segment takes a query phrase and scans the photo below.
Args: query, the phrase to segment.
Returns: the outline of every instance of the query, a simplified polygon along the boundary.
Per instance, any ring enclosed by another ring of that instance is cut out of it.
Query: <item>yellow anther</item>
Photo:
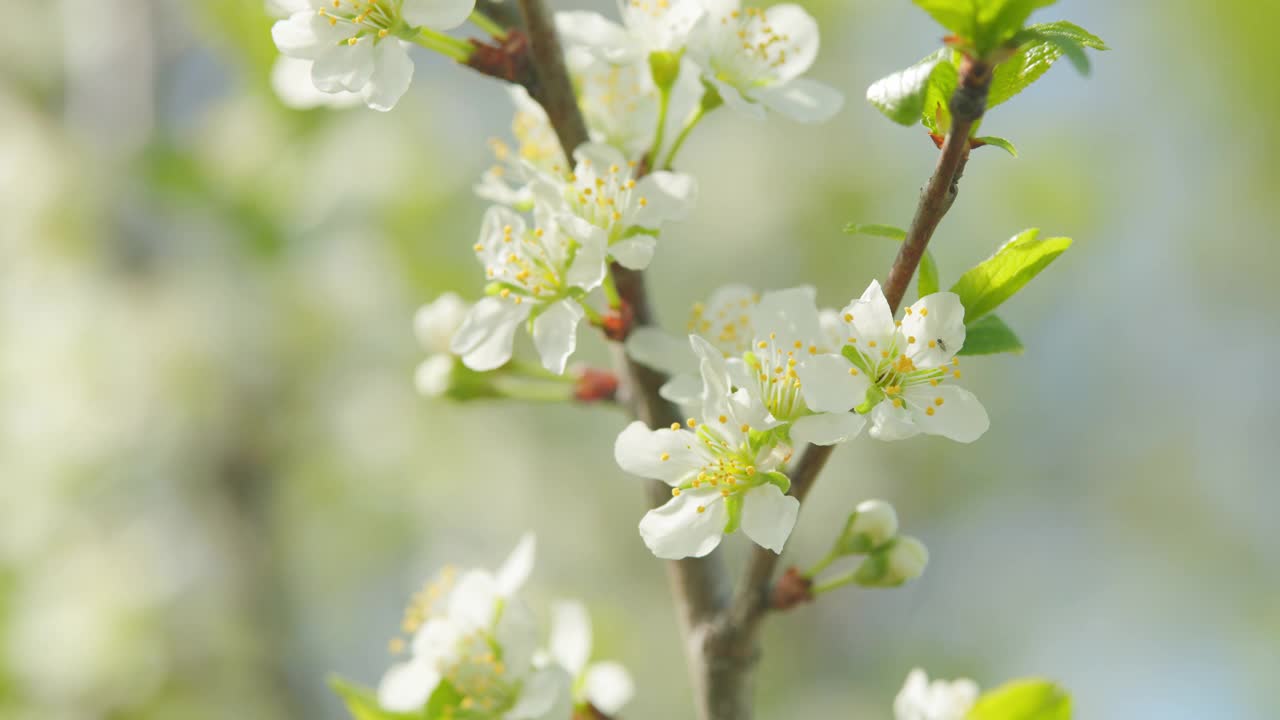
[[[877,342],[873,340],[868,343],[869,347],[873,348],[877,347]]]
[[[928,347],[930,348],[934,348],[938,345],[937,344],[935,340],[929,340],[928,343]]]
[[[671,425],[671,430],[680,430],[682,425],[678,422],[673,422]]]
[[[674,488],[673,487],[671,493],[673,497],[678,497],[681,493],[681,489],[677,487]]]
[[[750,425],[745,423],[740,426],[740,431],[744,433],[746,433],[750,431]]]
[[[719,423],[723,424],[728,422],[727,421],[727,417],[724,415],[720,415],[718,418]]]
[[[881,350],[881,355],[882,359],[886,359],[889,357],[890,353],[886,350],[882,351]]]
[[[641,207],[647,207],[648,203],[648,199],[644,197],[640,197],[638,202]]]
[[[347,40],[347,44],[350,46],[355,46],[358,42],[358,38],[356,37],[352,37]]]
[[[797,349],[801,349],[803,346],[803,342],[799,340],[798,340],[794,342],[794,347]]]
[[[544,230],[541,228],[536,228],[534,231],[535,236],[541,239],[544,235]]]
[[[905,311],[906,314],[909,315],[913,314],[913,311],[911,307],[907,307]]]
[[[753,466],[748,466],[745,470],[746,476],[754,476],[756,473],[756,468]]]
[[[897,385],[893,385],[886,387],[884,391],[886,395],[892,396],[901,393],[901,387]]]
[[[474,251],[479,252],[480,252],[484,250],[484,245],[482,244],[478,243],[473,246]]]
[[[382,29],[378,31],[378,36],[380,39],[384,39],[388,37],[389,33],[388,29]]]
[[[935,409],[932,407],[926,407],[925,411],[927,416],[933,416],[935,413]]]
[[[952,365],[957,367],[960,363],[960,361],[958,357],[953,357],[952,361]]]
[[[899,398],[894,398],[892,402],[895,407],[899,408],[903,408],[903,401]]]
[[[850,313],[846,313],[843,317],[846,322],[853,322],[854,318],[854,316]]]
[[[506,298],[511,295],[511,290],[507,288],[502,288],[499,293],[501,297]]]
[[[939,385],[939,380],[935,378],[928,381],[930,385],[935,387]]]
[[[913,372],[916,368],[910,358],[903,353],[894,364],[894,370],[900,373],[908,373]]]
[[[686,421],[686,425],[691,428],[696,428],[697,423],[695,418],[690,417]]]
[[[722,497],[726,497],[725,498],[729,497],[732,491],[726,488],[727,489],[721,489],[720,493]]]
[[[859,374],[857,369],[855,368],[850,368],[848,373],[852,376],[856,376]]]
[[[923,317],[928,315],[928,309],[923,307],[920,311],[921,316]]]
[[[660,456],[660,460],[664,462],[669,461],[670,457],[669,453],[668,453],[663,452]]]
[[[953,376],[956,380],[961,378],[961,371],[957,370],[953,372]]]
[[[704,508],[706,507],[701,505],[696,507],[696,512],[700,514],[705,512],[706,508]]]
[[[916,340],[915,336],[908,336],[907,340],[909,344],[913,344],[917,341]]]
[[[768,347],[768,343],[764,341],[759,341],[757,344],[758,349],[765,349]]]
[[[810,345],[808,349],[808,352],[812,355],[817,354],[818,350],[817,346],[815,345]]]
[[[944,398],[940,396],[935,398],[934,403],[935,405],[940,406],[944,404]]]

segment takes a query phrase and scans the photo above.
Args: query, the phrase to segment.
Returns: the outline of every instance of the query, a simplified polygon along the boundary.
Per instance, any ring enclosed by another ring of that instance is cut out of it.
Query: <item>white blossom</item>
[[[414,37],[420,28],[447,30],[462,25],[474,9],[474,0],[311,0],[276,0],[276,8],[293,10],[288,17],[277,22],[272,32],[276,46],[284,55],[312,62],[311,78],[316,90],[327,93],[357,92],[369,108],[384,111],[392,109],[407,90],[413,76],[414,64],[408,53],[408,40]]]
[[[790,483],[779,470],[791,458],[791,448],[780,440],[777,423],[757,398],[744,390],[732,391],[723,375],[712,366],[705,339],[690,336],[702,359],[704,385],[701,422],[690,417],[686,429],[677,424],[668,429],[651,430],[637,420],[620,434],[615,444],[615,458],[621,468],[634,475],[661,480],[672,487],[672,500],[646,514],[640,524],[640,534],[655,556],[666,559],[705,556],[718,546],[724,534],[740,527],[756,543],[779,554],[795,523],[800,503],[784,493]]]
[[[675,53],[684,49],[690,33],[703,13],[703,9],[697,0],[617,0],[623,21],[621,25],[591,11],[573,11],[556,13],[557,29],[567,44],[586,48],[602,60],[614,64],[627,64],[646,61],[649,55],[655,52]]]
[[[621,664],[613,661],[591,662],[592,632],[589,616],[585,607],[579,602],[565,601],[553,605],[550,644],[550,657],[568,672],[573,679],[575,705],[589,704],[607,716],[615,715],[634,697],[635,687],[631,675]]]
[[[976,703],[979,695],[979,688],[975,682],[964,678],[951,681],[937,680],[930,682],[924,670],[917,668],[910,672],[894,703],[895,720],[963,720]]]
[[[535,667],[536,630],[531,614],[515,594],[531,572],[534,559],[534,537],[526,535],[497,573],[476,569],[459,574],[448,567],[418,595],[406,613],[405,626],[412,633],[408,659],[392,666],[384,675],[377,691],[379,705],[393,712],[420,712],[438,688],[447,683],[453,697],[448,704],[456,711],[481,713],[505,720],[563,720],[570,712],[569,675],[559,666]]]
[[[327,93],[317,89],[311,78],[314,61],[282,55],[274,63],[270,78],[272,88],[283,104],[293,109],[304,110],[322,107],[341,109],[354,106],[363,102],[361,95],[346,91]]]
[[[870,410],[871,436],[883,440],[897,440],[924,433],[944,436],[966,444],[979,438],[990,427],[986,411],[974,395],[954,383],[961,378],[957,354],[965,339],[964,309],[955,293],[941,292],[924,297],[908,308],[901,323],[895,323],[879,284],[873,281],[865,293],[842,310],[841,319],[846,336],[845,354],[818,354],[802,361],[799,371],[809,403],[830,411],[847,410],[862,405],[865,397],[876,402]]]
[[[648,266],[656,249],[656,237],[665,221],[682,219],[692,207],[697,193],[696,181],[687,174],[663,171],[653,172],[637,180],[635,167],[616,148],[595,142],[582,145],[574,153],[576,163],[573,173],[564,178],[540,172],[532,186],[537,208],[553,215],[564,231],[579,243],[596,242],[606,244],[610,258],[628,269],[641,270]]]
[[[563,172],[567,164],[557,136],[542,106],[536,102],[522,86],[508,85],[507,91],[515,109],[511,127],[516,144],[514,149],[505,142],[495,139],[489,141],[497,163],[484,173],[479,183],[473,188],[477,195],[484,199],[521,210],[532,209],[534,197],[528,183],[539,173],[558,174]]]
[[[727,105],[762,119],[767,108],[801,122],[814,123],[829,120],[843,106],[843,95],[825,84],[800,76],[808,70],[817,56],[819,41],[818,27],[815,19],[797,4],[781,4],[765,9],[741,8],[739,0],[702,0],[706,11],[690,34],[688,56],[699,66],[704,80],[716,89]]]
[[[563,373],[568,358],[576,348],[577,327],[584,314],[580,302],[583,295],[601,285],[606,272],[604,240],[593,233],[564,233],[564,217],[559,223],[540,213],[538,227],[528,228],[523,217],[509,208],[493,205],[485,215],[479,240],[474,248],[496,293],[476,302],[451,340],[450,351],[462,357],[465,366],[481,372],[498,368],[510,360],[517,326],[532,318],[531,333],[544,367],[554,373]]]

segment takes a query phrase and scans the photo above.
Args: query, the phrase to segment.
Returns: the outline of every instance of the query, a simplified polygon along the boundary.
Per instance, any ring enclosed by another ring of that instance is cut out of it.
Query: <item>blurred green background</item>
[[[469,250],[484,207],[469,187],[491,160],[485,139],[509,135],[510,106],[500,85],[423,53],[411,93],[394,113],[288,111],[271,95],[269,20],[256,0],[61,0],[25,4],[0,25],[0,718],[343,718],[324,681],[329,672],[376,683],[407,595],[443,562],[495,566],[526,528],[540,536],[540,564],[528,591],[535,606],[564,595],[586,599],[597,623],[597,656],[621,659],[635,671],[640,691],[626,718],[690,718],[689,693],[663,573],[633,530],[643,510],[640,483],[615,469],[610,448],[624,418],[604,408],[432,403],[414,394],[411,376],[422,355],[410,330],[413,310],[445,289],[476,297],[482,279]],[[931,438],[890,445],[863,439],[841,449],[807,505],[788,551],[792,562],[813,562],[857,500],[886,497],[933,554],[928,574],[900,591],[847,591],[769,622],[760,689],[762,718],[889,718],[892,698],[912,665],[992,686],[1017,675],[1045,674],[1072,689],[1080,719],[1280,718],[1280,526],[1275,520],[1280,392],[1265,366],[1280,352],[1275,276],[1280,112],[1276,2],[1063,2],[1036,17],[1073,19],[1112,44],[1086,81],[1065,65],[986,120],[984,131],[1014,139],[1023,158],[979,150],[969,165],[959,201],[934,240],[945,284],[1023,227],[1076,238],[1076,246],[1002,313],[1029,346],[1026,355],[972,362],[966,380],[992,414],[992,430],[973,447]],[[868,83],[932,51],[941,33],[906,0],[806,2],[823,22],[823,51],[813,75],[847,91],[847,109],[820,129],[717,113],[698,130],[682,162],[702,183],[694,217],[667,230],[651,275],[660,312],[674,331],[709,288],[738,280],[766,289],[811,282],[825,305],[842,303],[887,269],[893,244],[841,235],[846,220],[905,225],[936,153],[921,132],[890,125],[860,99]],[[593,338],[576,360],[602,364],[606,349]],[[746,549],[740,536],[726,543],[733,559]]]

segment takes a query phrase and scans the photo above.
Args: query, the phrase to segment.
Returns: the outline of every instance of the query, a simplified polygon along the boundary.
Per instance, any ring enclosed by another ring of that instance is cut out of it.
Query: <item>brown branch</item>
[[[961,68],[960,85],[949,102],[954,122],[944,142],[934,171],[923,191],[907,236],[890,270],[884,288],[891,312],[896,312],[933,234],[957,196],[958,184],[968,157],[970,132],[984,112],[991,75],[991,66],[966,59]],[[740,635],[754,636],[765,613],[771,606],[772,580],[780,557],[764,548],[756,547],[736,592],[729,617],[734,632]],[[809,446],[801,455],[791,473],[792,493],[802,503],[836,446]]]
[[[730,708],[722,711],[720,697],[735,696],[732,706],[749,703],[749,695],[739,691],[743,664],[734,660],[720,661],[730,655],[714,643],[713,625],[727,604],[729,583],[719,555],[667,562],[669,580],[686,644],[686,652],[699,716],[705,720],[744,720],[750,717],[749,706],[741,714]],[[566,156],[589,138],[552,21],[542,0],[520,0],[533,62],[533,76],[526,86],[546,111]],[[658,394],[667,376],[635,363],[627,356],[619,341],[611,344],[622,386],[619,395],[634,417],[655,428],[683,420],[677,409]],[[635,327],[655,324],[642,274],[614,265],[611,269],[626,311],[631,314],[631,322]],[[646,487],[651,506],[663,504],[671,498],[667,485],[654,481]]]

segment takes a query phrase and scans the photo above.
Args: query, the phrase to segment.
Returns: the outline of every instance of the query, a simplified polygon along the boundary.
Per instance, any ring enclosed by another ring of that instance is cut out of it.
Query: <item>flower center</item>
[[[563,295],[563,271],[571,262],[576,248],[569,238],[561,234],[550,241],[542,227],[517,235],[511,225],[502,227],[502,236],[499,247],[493,248],[479,242],[473,249],[485,262],[487,277],[501,284],[499,295],[505,298],[513,296],[516,304],[520,304],[524,295],[536,300],[551,301]]]
[[[355,44],[356,39],[367,34],[375,34],[378,39],[386,38],[399,25],[399,17],[393,3],[387,0],[332,0],[331,6],[319,9],[318,14],[328,19],[330,25],[336,27],[339,23],[356,26],[356,32],[346,42]]]
[[[764,404],[777,419],[785,421],[793,419],[807,411],[801,395],[802,384],[795,369],[798,363],[797,353],[817,354],[817,346],[805,346],[800,339],[786,345],[779,343],[775,334],[771,333],[769,339],[758,341],[753,350],[745,356],[748,365],[754,372],[758,382],[759,394]]]
[[[718,79],[735,86],[767,86],[776,79],[778,69],[787,62],[787,54],[792,39],[787,35],[777,32],[769,22],[767,11],[757,8],[746,8],[740,11],[735,10],[721,18],[721,24],[733,34],[726,34],[721,50],[712,60]]]
[[[493,640],[489,633],[477,630],[461,639],[457,648],[458,660],[445,672],[445,677],[462,697],[458,705],[459,710],[491,713],[505,709],[514,702],[516,693],[513,685],[505,680],[506,667],[493,649]]]
[[[584,159],[580,164],[576,173],[569,176],[569,185],[566,189],[566,198],[576,214],[596,226],[606,231],[610,245],[618,240],[635,208],[648,206],[648,199],[642,196],[633,199],[636,182],[632,177],[631,163],[626,170],[615,164],[600,172],[593,168],[590,159]]]

